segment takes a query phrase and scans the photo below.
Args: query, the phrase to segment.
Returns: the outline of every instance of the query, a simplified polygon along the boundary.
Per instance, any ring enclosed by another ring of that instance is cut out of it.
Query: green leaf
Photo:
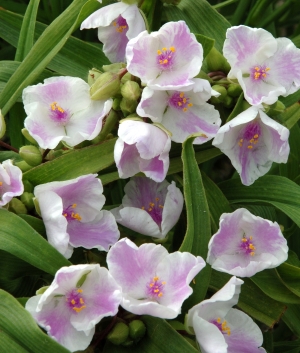
[[[206,36],[205,36],[201,34],[195,34],[195,36],[198,42],[202,45],[203,49],[203,58],[205,58],[214,46],[215,42],[215,40]]]
[[[48,353],[69,353],[69,351],[60,345],[47,335],[41,331],[28,311],[24,309],[20,303],[10,295],[4,291],[0,289],[0,332],[1,352],[26,353],[41,353],[39,352]]]
[[[213,9],[207,1],[203,0],[199,0],[191,2],[190,0],[181,0],[180,4],[176,6],[169,5],[164,7],[164,11],[167,21],[176,21],[183,20],[186,22],[192,33],[200,33],[205,36],[215,39],[216,43],[215,44],[216,48],[221,52],[223,47],[226,31],[231,26],[229,22],[221,15],[217,11]]]
[[[261,291],[251,280],[247,278],[243,278],[244,283],[241,288],[241,293],[239,297],[238,307],[255,319],[265,324],[269,327],[273,327],[275,323],[279,321],[286,308],[284,304],[274,300]],[[227,283],[231,277],[230,275],[213,270],[212,269],[212,273],[210,287],[216,291],[223,287]]]
[[[82,6],[88,1],[86,0],[74,0],[70,6],[57,18],[52,22],[50,26],[46,28],[24,60],[19,67],[11,77],[4,88],[0,97],[0,106],[2,109],[2,113],[5,115],[17,100],[24,88],[32,83],[41,73],[46,67],[52,59],[64,45],[66,41],[71,34],[86,16],[92,12],[91,8]],[[79,9],[81,10],[78,16]]]
[[[29,180],[34,185],[42,184],[53,181],[60,181],[72,179],[86,174],[98,172],[103,169],[106,168],[114,163],[113,149],[116,139],[110,139],[103,143],[76,150],[71,151],[53,160],[31,169],[23,174],[23,178]]]
[[[22,219],[16,215],[3,209],[0,209],[0,221],[1,225],[0,236],[0,249],[4,250],[40,269],[50,274],[54,275],[61,267],[70,265],[70,262],[67,260],[54,248],[39,234]]]
[[[277,267],[277,271],[281,278],[283,282],[287,287],[288,288],[299,297],[300,297],[300,268],[286,263],[284,263]]]
[[[297,123],[300,118],[300,106],[298,102],[296,103],[295,103],[286,109],[282,114],[278,116],[278,119],[282,121],[288,129],[290,129]]]
[[[230,114],[227,119],[226,122],[228,122],[244,111],[244,94],[242,93],[239,97],[237,101],[235,106]]]
[[[40,0],[31,0],[27,8],[23,21],[20,34],[15,57],[15,61],[22,61],[27,55],[31,49],[33,45],[34,41],[34,35],[37,12]]]
[[[266,175],[256,180],[253,185],[247,186],[242,185],[240,181],[235,178],[219,184],[220,188],[231,203],[266,203],[272,205],[284,213],[289,217],[300,227],[300,186],[285,177],[269,175]]]
[[[207,257],[208,245],[211,235],[210,215],[204,187],[193,147],[193,142],[197,135],[197,133],[188,138],[183,144],[182,154],[183,168],[183,180],[184,194],[187,217],[187,230],[182,244],[179,251],[185,251],[190,252],[196,256],[201,256],[204,260]],[[191,285],[193,289],[193,293],[188,299],[185,304],[185,308],[189,308],[203,300],[206,294],[209,283],[211,270],[209,265],[206,266],[195,278],[195,283]]]
[[[282,317],[282,318],[285,323],[291,330],[295,335],[299,337],[300,335],[300,327],[299,323],[300,317],[300,305],[293,304],[289,304],[286,311]]]
[[[200,352],[190,344],[178,333],[164,320],[157,318],[149,316],[142,316],[141,319],[146,324],[147,330],[146,337],[142,338],[137,344],[127,348],[121,346],[117,346],[112,344],[108,342],[105,346],[104,353],[122,353],[126,352],[137,353],[171,353],[198,353]]]

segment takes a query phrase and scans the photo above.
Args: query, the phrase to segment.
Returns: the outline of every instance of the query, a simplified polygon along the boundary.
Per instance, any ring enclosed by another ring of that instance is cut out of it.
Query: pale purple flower
[[[112,99],[105,101],[92,101],[89,94],[90,87],[85,81],[79,78],[71,77],[53,77],[44,80],[43,84],[39,84],[25,88],[23,92],[23,100],[24,106],[27,116],[24,123],[29,133],[38,143],[40,147],[52,149],[56,147],[61,140],[69,146],[73,147],[85,140],[91,140],[97,136],[101,130],[103,118],[109,113],[112,105]]]
[[[174,319],[181,311],[182,302],[192,294],[192,288],[188,285],[205,265],[204,261],[200,256],[196,257],[187,252],[175,252],[170,255],[163,246],[147,243],[137,247],[133,242],[126,238],[123,238],[114,245],[108,253],[107,260],[109,271],[116,281],[122,288],[123,295],[121,306],[128,311],[138,315],[149,315],[169,319]]]
[[[114,157],[120,178],[127,178],[133,176],[138,172],[142,172],[148,177],[159,183],[164,180],[169,167],[169,153],[171,146],[171,141],[166,132],[155,126],[141,121],[129,120],[125,120],[120,124],[118,132],[119,137],[115,144],[114,153]]]
[[[212,144],[217,147],[225,154],[229,157],[233,165],[241,176],[241,180],[244,185],[251,185],[257,179],[268,172],[273,162],[282,163],[286,163],[290,150],[288,141],[289,133],[288,129],[267,116],[263,111],[255,107],[251,107],[240,114],[220,128]]]
[[[162,239],[166,236],[170,229],[177,223],[183,208],[183,196],[180,190],[176,187],[174,182],[171,184],[165,181],[158,183],[145,177],[134,177],[125,185],[125,195],[123,198],[121,206],[111,210],[116,219],[116,221],[124,226],[142,234]]]
[[[200,346],[202,353],[266,353],[265,349],[261,347],[263,340],[263,336],[260,329],[248,315],[239,310],[231,308],[237,304],[240,292],[243,281],[233,276],[222,288],[209,299],[203,301],[189,310],[186,322],[189,330],[192,329]]]
[[[8,203],[15,196],[19,196],[24,192],[24,187],[22,181],[22,171],[18,167],[13,165],[11,160],[4,160],[0,165],[0,208]]]
[[[213,106],[205,102],[211,98],[212,93],[211,86],[207,80],[197,79],[193,79],[194,85],[190,87],[184,87],[179,91],[159,91],[146,87],[143,91],[140,103],[137,108],[137,113],[143,117],[148,117],[154,122],[160,123],[172,133],[171,140],[180,143],[184,142],[188,136],[194,133],[202,133],[205,135],[194,139],[194,144],[201,144],[210,140],[215,136],[221,124],[220,114]]]
[[[144,20],[136,4],[129,5],[119,2],[103,7],[95,12],[82,22],[80,29],[98,28],[98,39],[104,44],[103,49],[104,53],[109,59],[113,63],[125,61],[125,52],[128,41],[133,38],[146,29]],[[97,0],[101,3],[103,1]]]
[[[231,27],[227,31],[223,52],[225,57],[231,66],[231,70],[227,77],[231,79],[237,79],[243,89],[245,98],[251,105],[260,105],[261,103],[272,104],[277,101],[279,95],[285,96],[299,89],[300,83],[300,51],[288,38],[279,38],[275,39],[269,32],[263,29],[251,28],[243,25]]]
[[[54,280],[44,293],[33,297],[28,300],[25,307],[31,314],[39,325],[47,331],[48,335],[72,352],[86,349],[92,340],[95,330],[95,325],[103,318],[109,316],[114,316],[117,312],[122,296],[121,289],[112,277],[106,268],[100,267],[100,264],[90,264],[88,265],[78,265],[67,267],[62,267],[56,274]]]
[[[193,85],[193,81],[189,80],[198,74],[202,65],[203,57],[203,49],[201,44],[197,42],[194,34],[192,34],[184,21],[170,22],[162,26],[158,32],[153,32],[149,35],[147,31],[142,32],[136,37],[130,40],[126,48],[127,68],[130,73],[138,77],[151,88],[164,90],[173,89],[179,89],[180,87]]]
[[[105,202],[102,184],[100,180],[96,178],[98,174],[89,174],[70,180],[46,183],[35,187],[34,193],[37,200],[46,229],[47,236],[49,243],[67,258],[72,255],[74,247],[83,247],[87,249],[95,248],[106,251],[119,239],[119,231],[115,220],[112,214],[107,210],[100,211]]]
[[[277,267],[282,263],[287,260],[288,254],[288,249],[287,242],[282,233],[278,224],[254,215],[244,208],[240,208],[232,213],[225,213],[220,216],[220,227],[217,233],[210,239],[208,255],[206,261],[216,270],[241,277],[250,277],[263,270]]]

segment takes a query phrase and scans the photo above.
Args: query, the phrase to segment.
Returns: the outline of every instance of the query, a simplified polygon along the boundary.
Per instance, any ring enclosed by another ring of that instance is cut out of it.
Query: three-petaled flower
[[[186,323],[188,330],[194,332],[202,353],[266,353],[265,349],[261,347],[263,340],[263,335],[259,328],[249,316],[241,311],[231,307],[238,303],[240,291],[243,281],[233,276],[222,288],[209,299],[205,300],[191,308],[188,313]]]
[[[254,215],[244,208],[240,208],[232,213],[225,213],[220,216],[220,227],[217,233],[210,240],[207,261],[213,268],[219,271],[242,277],[250,277],[262,270],[276,267],[288,259],[288,249],[287,242],[282,233],[278,224]]]
[[[42,217],[46,228],[48,242],[67,258],[71,256],[73,252],[73,248],[81,246],[88,249],[95,248],[102,250],[108,251],[110,246],[114,244],[119,238],[119,231],[115,220],[112,214],[107,210],[100,211],[105,202],[102,184],[95,174],[89,174],[71,180],[56,182],[52,182],[37,186],[34,190],[35,197],[37,198]]]
[[[213,141],[212,144],[219,148],[225,154],[229,157],[233,165],[241,176],[241,180],[244,185],[251,185],[255,180],[269,171],[273,162],[282,163],[286,163],[290,150],[288,141],[289,133],[288,129],[267,116],[263,111],[255,107],[251,107],[240,114],[221,127]]]
[[[271,104],[275,103],[279,95],[287,96],[300,88],[300,69],[299,65],[300,57],[300,50],[287,38],[279,38],[275,39],[269,32],[263,29],[252,28],[240,25],[232,27],[227,30],[226,39],[224,45],[223,52],[231,67],[228,77],[230,79],[237,79],[243,89],[245,98],[251,105],[261,106],[261,103]]]
[[[125,59],[125,54],[126,46],[129,40],[135,37],[140,33],[145,30],[145,22],[136,4],[128,5],[124,3],[120,2],[103,7],[95,12],[82,22],[81,29],[98,28],[98,37],[101,42],[104,43],[103,50],[104,54],[108,57],[110,61],[114,63],[119,62],[123,62]],[[101,3],[103,0],[97,0]]]
[[[61,140],[69,146],[73,147],[85,140],[93,140],[101,131],[103,119],[109,112],[112,106],[112,98],[105,101],[92,101],[89,94],[90,87],[85,81],[79,78],[71,77],[53,77],[45,80],[43,84],[39,84],[25,88],[23,92],[23,97],[24,108],[27,114],[24,124],[30,134],[38,143],[40,147],[52,149],[56,147]]]
[[[22,171],[18,167],[13,165],[11,160],[4,160],[0,165],[0,207],[5,205],[15,196],[19,196],[24,192],[24,187],[22,181]]]
[[[203,49],[189,29],[184,21],[170,22],[162,26],[158,32],[153,32],[149,34],[145,31],[129,41],[126,50],[127,64],[127,68],[130,73],[138,77],[151,88],[162,90],[177,89],[184,86],[192,86],[193,82],[190,79],[196,76],[199,72],[202,65],[203,57]]]
[[[110,250],[107,257],[107,262],[110,273],[122,288],[123,295],[121,306],[126,310],[135,314],[140,315],[144,314],[169,319],[175,318],[180,312],[183,301],[192,294],[192,288],[188,285],[192,280],[205,265],[204,261],[200,256],[196,257],[189,253],[175,252],[170,255],[163,246],[147,243],[138,247],[127,238],[123,238],[114,245]]]
[[[117,222],[133,230],[145,235],[160,238],[164,238],[172,227],[176,224],[182,211],[183,205],[183,196],[180,190],[176,187],[174,181],[170,185],[165,179],[162,183],[158,183],[145,177],[134,177],[125,185],[125,195],[123,198],[121,207],[110,210],[115,217]]]
[[[51,337],[72,352],[86,349],[91,341],[95,331],[95,325],[103,318],[109,316],[113,316],[117,313],[121,298],[121,289],[109,273],[107,269],[96,264],[91,264],[87,265],[76,265],[68,267],[62,267],[56,274],[54,280],[44,293],[33,297],[28,300],[25,307],[31,314],[39,325],[44,328]]]

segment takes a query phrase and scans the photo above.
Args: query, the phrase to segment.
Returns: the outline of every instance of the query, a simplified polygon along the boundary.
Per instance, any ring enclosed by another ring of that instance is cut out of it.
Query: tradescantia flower
[[[203,57],[203,49],[189,29],[184,21],[170,22],[162,26],[158,32],[153,32],[149,34],[145,31],[129,41],[126,50],[127,64],[127,68],[130,73],[138,77],[151,88],[160,90],[177,89],[184,86],[190,86],[194,84],[190,79],[198,74],[202,65]]]
[[[244,91],[245,99],[252,105],[261,105],[261,103],[271,104],[275,103],[279,95],[285,96],[298,90],[300,86],[300,69],[299,65],[300,57],[300,51],[288,38],[279,38],[275,39],[270,33],[263,29],[251,28],[243,25],[231,27],[227,30],[226,39],[224,45],[223,52],[231,67],[228,78],[233,79],[237,79]]]
[[[176,187],[174,182],[171,184],[165,181],[158,183],[145,177],[134,177],[125,185],[125,195],[123,198],[121,206],[111,210],[117,222],[142,234],[158,238],[164,238],[172,227],[177,223],[183,207],[183,196],[180,190]]]
[[[133,38],[146,29],[144,20],[136,4],[129,5],[122,2],[103,7],[92,14],[81,24],[81,29],[98,28],[98,37],[100,41],[104,43],[103,50],[104,54],[108,57],[110,61],[114,63],[119,62],[123,62],[125,59],[125,52],[128,41]],[[103,1],[97,0],[101,3]]]
[[[81,246],[88,249],[95,248],[102,250],[108,251],[109,247],[119,239],[119,231],[115,220],[112,214],[107,210],[100,211],[105,202],[105,198],[102,193],[103,189],[101,181],[98,179],[96,174],[89,174],[71,180],[56,182],[51,182],[35,187],[34,192],[36,198],[38,202],[42,217],[44,222],[49,243],[67,258],[71,256],[73,252],[73,248]]]
[[[219,148],[225,154],[230,158],[233,165],[241,176],[241,180],[244,185],[251,185],[257,179],[268,172],[273,162],[282,163],[286,163],[287,161],[290,149],[288,144],[289,130],[272,119],[267,116],[263,111],[255,107],[251,107],[240,114],[220,128],[212,144]]]
[[[189,253],[185,252],[175,252],[170,255],[163,246],[147,243],[138,247],[127,238],[123,238],[114,245],[108,253],[107,260],[109,271],[116,281],[122,288],[123,295],[121,306],[126,310],[135,314],[140,315],[144,314],[169,319],[175,318],[180,312],[183,301],[192,294],[192,288],[188,285],[191,281],[205,265],[204,261],[200,256],[196,257]]]
[[[113,316],[117,313],[121,298],[121,289],[109,273],[107,269],[99,266],[99,264],[93,264],[89,265],[76,265],[68,267],[62,267],[56,274],[53,282],[46,290],[43,294],[36,295],[28,300],[25,307],[31,314],[39,325],[47,331],[48,335],[72,352],[86,349],[91,341],[95,331],[95,325],[103,318],[109,316]]]
[[[8,203],[15,196],[19,196],[24,192],[24,187],[22,181],[22,171],[18,167],[13,165],[11,160],[4,160],[0,165],[0,208]]]
[[[278,224],[254,215],[244,208],[240,208],[232,213],[225,213],[220,216],[220,227],[217,233],[210,239],[208,255],[206,261],[215,269],[219,271],[242,277],[250,277],[262,270],[276,267],[288,259],[288,248],[286,239],[283,236]]]
[[[125,120],[120,124],[118,132],[119,137],[115,144],[114,155],[120,178],[127,178],[132,176],[139,172],[143,172],[147,176],[157,182],[160,182],[164,180],[169,167],[169,153],[171,146],[171,141],[169,136],[164,131],[153,125],[141,121]]]
[[[52,149],[56,147],[61,140],[72,147],[85,140],[91,140],[97,136],[101,130],[103,118],[107,115],[111,108],[112,104],[112,99],[104,101],[92,101],[89,92],[90,88],[88,84],[80,78],[70,77],[53,77],[44,80],[43,84],[39,84],[25,88],[23,92],[23,100],[24,106],[27,116],[24,123],[29,133],[38,143],[40,147]]]
[[[261,347],[263,340],[263,335],[259,328],[250,317],[241,311],[232,308],[238,301],[240,290],[243,281],[233,276],[222,288],[209,299],[205,300],[191,308],[188,313],[186,323],[189,329],[194,331],[202,353],[266,353],[265,349]]]
[[[160,123],[168,129],[172,133],[171,140],[182,143],[186,140],[189,135],[200,132],[206,136],[196,138],[193,143],[201,144],[210,140],[215,136],[221,124],[220,114],[214,107],[206,102],[211,96],[211,86],[207,80],[197,79],[193,79],[194,85],[191,87],[184,87],[179,91],[159,91],[146,87],[143,91],[141,101],[137,108],[137,113],[143,117],[149,117],[154,122]]]

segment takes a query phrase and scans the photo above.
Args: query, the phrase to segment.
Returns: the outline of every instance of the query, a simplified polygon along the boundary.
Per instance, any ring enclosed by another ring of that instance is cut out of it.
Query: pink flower
[[[19,196],[24,192],[24,187],[22,181],[22,171],[18,167],[13,165],[11,160],[5,160],[0,165],[0,207],[6,205],[15,196]]]

